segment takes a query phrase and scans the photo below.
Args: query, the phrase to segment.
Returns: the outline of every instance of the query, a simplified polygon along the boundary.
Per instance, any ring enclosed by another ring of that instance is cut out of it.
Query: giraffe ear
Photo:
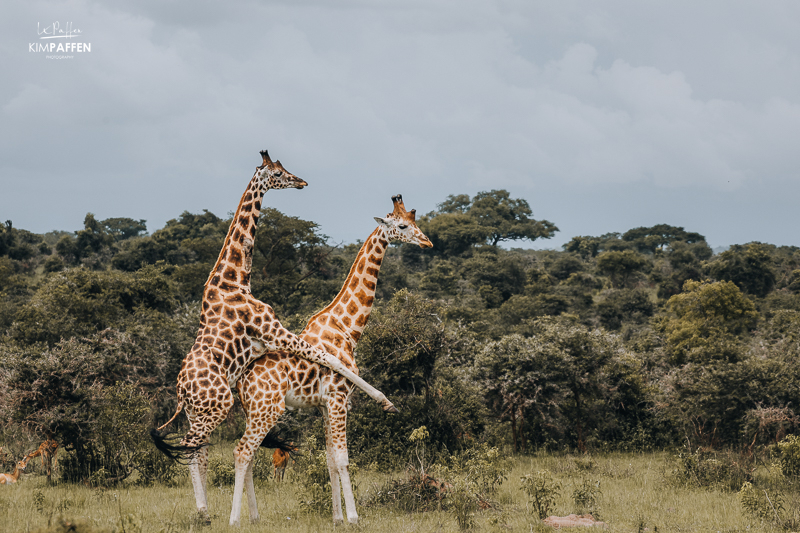
[[[384,218],[378,217],[374,217],[375,221],[382,225],[388,225],[388,221]]]

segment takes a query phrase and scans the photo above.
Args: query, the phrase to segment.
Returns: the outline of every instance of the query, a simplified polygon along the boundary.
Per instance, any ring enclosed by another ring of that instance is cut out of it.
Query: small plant
[[[45,495],[41,489],[35,489],[32,496],[33,500],[34,506],[39,513],[43,513],[45,506]]]
[[[477,509],[477,501],[474,494],[475,485],[462,479],[456,481],[452,488],[447,493],[448,506],[452,512],[455,518],[460,531],[466,531],[472,529],[475,525],[474,513]]]
[[[770,496],[766,490],[756,489],[751,483],[745,482],[739,492],[739,499],[744,510],[749,514],[758,518],[783,525],[783,523],[780,517],[784,510],[783,507],[782,496],[778,493],[774,493]]]
[[[220,487],[233,485],[235,481],[235,472],[233,462],[228,459],[227,460],[221,457],[214,457],[209,461],[208,468],[208,477],[212,485]]]
[[[793,435],[789,435],[776,445],[780,453],[780,459],[779,461],[781,473],[788,478],[792,479],[796,479],[800,478],[800,437]]]
[[[590,455],[585,455],[580,457],[573,459],[573,463],[576,469],[581,472],[590,472],[594,470],[597,466],[596,462]]]
[[[573,492],[572,497],[575,504],[581,512],[587,511],[597,519],[599,515],[598,499],[601,494],[600,487],[600,481],[584,478],[576,487]]]
[[[527,474],[521,478],[523,490],[527,493],[534,511],[540,519],[545,519],[554,507],[556,499],[560,496],[561,483],[553,477],[549,471],[542,470],[532,474]]]
[[[298,458],[295,469],[301,487],[300,500],[301,507],[314,512],[331,512],[333,499],[325,447],[318,445],[316,437],[308,436],[301,448],[305,451]],[[358,499],[359,491],[356,479],[358,468],[352,461],[348,465],[354,497]]]

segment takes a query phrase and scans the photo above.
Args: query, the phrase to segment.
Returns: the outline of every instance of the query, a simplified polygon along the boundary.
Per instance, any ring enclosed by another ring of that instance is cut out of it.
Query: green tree
[[[745,245],[735,245],[720,254],[717,259],[709,263],[707,269],[709,275],[718,280],[730,281],[736,284],[740,289],[749,294],[759,297],[765,297],[775,284],[776,276],[772,267],[772,261],[769,246],[755,242]]]
[[[650,227],[640,227],[632,229],[622,235],[622,240],[632,243],[640,253],[647,253],[652,254],[663,251],[675,242],[683,242],[689,244],[705,244],[705,237],[698,233],[685,231],[683,227],[677,227],[665,224],[660,224]]]
[[[115,241],[119,241],[142,235],[147,231],[145,220],[136,220],[129,218],[122,217],[120,218],[111,218],[103,220],[101,223],[107,234],[111,236]]]
[[[739,356],[738,344],[741,336],[754,327],[759,316],[752,302],[744,296],[737,286],[731,282],[697,282],[689,280],[685,283],[683,292],[670,298],[666,305],[667,314],[657,324],[660,331],[666,335],[666,348],[674,363],[680,365],[688,361],[702,363],[717,359],[736,360]]]
[[[640,366],[624,350],[616,338],[599,330],[592,330],[567,318],[558,319],[546,318],[535,322],[535,335],[530,338],[512,335],[487,343],[476,358],[475,371],[496,416],[511,422],[515,445],[519,448],[525,448],[525,433],[534,434],[540,440],[547,437],[569,438],[579,449],[585,449],[588,436],[601,436],[604,426],[613,425],[622,410],[634,408],[643,398],[643,384],[637,376]]]
[[[631,275],[639,271],[645,271],[649,265],[647,259],[638,253],[631,250],[625,250],[623,251],[610,251],[600,254],[597,258],[597,269],[610,277],[613,287],[618,288],[626,287]]]
[[[286,215],[273,208],[263,208],[255,240],[253,266],[254,275],[251,280],[253,294],[286,314],[314,311],[321,303],[333,298],[340,288],[339,280],[331,280],[337,272],[330,261],[332,248],[327,245],[327,236],[321,234],[316,223]]]
[[[512,198],[507,190],[492,190],[487,192],[480,192],[471,199],[466,195],[449,196],[446,201],[438,205],[438,211],[427,214],[420,221],[420,228],[431,240],[434,245],[434,250],[442,254],[455,255],[464,253],[479,245],[486,244],[495,247],[502,241],[533,240],[552,237],[558,229],[554,224],[545,220],[538,221],[532,218],[532,211],[526,200]]]

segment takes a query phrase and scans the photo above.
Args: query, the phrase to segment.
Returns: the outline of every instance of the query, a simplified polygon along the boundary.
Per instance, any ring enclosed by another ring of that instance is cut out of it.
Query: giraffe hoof
[[[401,412],[393,405],[394,404],[388,403],[389,404],[384,406],[383,411],[389,413],[397,413]]]

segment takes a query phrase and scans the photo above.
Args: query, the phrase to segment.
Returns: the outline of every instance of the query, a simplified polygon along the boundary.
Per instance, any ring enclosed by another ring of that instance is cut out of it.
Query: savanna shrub
[[[556,499],[560,496],[561,484],[549,471],[543,470],[532,474],[527,474],[521,478],[523,490],[527,493],[534,511],[540,519],[545,519],[554,507]]]
[[[297,459],[296,467],[297,477],[301,488],[300,495],[300,503],[302,507],[310,511],[319,512],[331,512],[333,499],[325,446],[318,444],[317,438],[313,435],[306,438],[301,448],[304,452]],[[359,492],[356,480],[358,469],[354,463],[350,460],[349,471],[354,496],[357,500]],[[341,494],[336,496],[341,498]]]
[[[710,488],[718,488],[735,491],[744,483],[752,480],[752,460],[745,457],[740,454],[705,451],[699,449],[694,452],[686,451],[679,454],[677,468],[672,471],[672,481],[680,485]]]
[[[796,478],[800,477],[800,437],[793,435],[789,435],[776,445],[780,453],[780,466],[782,474],[788,478]]]
[[[212,485],[217,486],[230,486],[234,484],[235,480],[235,469],[233,461],[229,458],[218,457],[214,457],[209,460],[208,469],[208,477]]]
[[[769,495],[767,491],[756,489],[750,482],[745,482],[738,493],[741,504],[744,510],[749,514],[763,520],[774,521],[780,522],[780,516],[783,511],[783,499],[781,494],[777,493]]]
[[[600,485],[600,481],[587,478],[583,478],[577,485],[573,491],[572,495],[573,501],[579,512],[587,511],[592,514],[596,519],[599,515],[599,509],[598,500],[601,494]]]

